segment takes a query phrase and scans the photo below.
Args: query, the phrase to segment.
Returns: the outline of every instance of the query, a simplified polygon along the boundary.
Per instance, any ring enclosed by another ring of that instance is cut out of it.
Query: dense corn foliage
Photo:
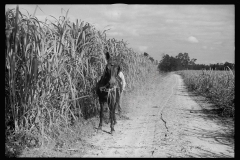
[[[64,15],[52,22],[48,20],[44,22],[39,21],[35,16],[23,15],[18,8],[5,11],[5,36],[6,34],[5,46],[5,131],[13,129],[17,132],[24,131],[48,140],[58,136],[60,131],[64,131],[68,130],[70,125],[82,118],[88,118],[94,116],[98,113],[98,99],[95,93],[95,89],[96,83],[100,78],[104,70],[106,62],[104,53],[108,51],[121,63],[127,84],[127,90],[131,90],[143,83],[151,72],[155,70],[156,66],[146,57],[135,52],[127,46],[126,42],[113,39],[107,39],[106,31],[99,31],[92,25],[83,21],[70,22],[68,18],[68,12]]]
[[[234,100],[235,102],[235,71],[234,73],[231,69],[225,71],[203,70],[197,70],[199,71],[193,70],[188,70],[180,71],[177,73],[181,74],[187,87],[191,90],[197,91],[197,92],[210,99],[210,101],[217,105],[222,112],[222,114],[228,115],[232,117],[234,117],[235,107]]]

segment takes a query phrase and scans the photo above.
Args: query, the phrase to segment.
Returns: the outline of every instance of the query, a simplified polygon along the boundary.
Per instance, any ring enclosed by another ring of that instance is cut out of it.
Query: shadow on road
[[[202,149],[201,148],[202,152],[197,151],[199,152],[197,153],[196,153],[192,154],[194,153],[188,154],[185,155],[188,156],[190,158],[194,158],[198,157],[205,158],[221,158],[223,157],[228,158],[232,158],[232,157],[225,154],[221,152],[219,153],[214,153],[210,151]]]
[[[197,127],[198,125],[197,124],[193,124],[190,128],[184,128],[185,133],[188,135],[198,139],[199,140],[204,142],[205,141],[211,145],[218,144],[229,146],[229,147],[234,148],[234,137],[235,133],[234,128],[234,120],[231,118],[225,117],[221,115],[222,111],[219,109],[213,104],[207,101],[207,98],[200,96],[193,92],[188,92],[187,94],[185,89],[180,89],[180,96],[188,96],[194,101],[202,108],[197,110],[191,109],[181,109],[193,115],[193,117],[198,118],[202,118],[208,122],[214,122],[219,129],[213,128],[208,129],[204,129],[204,127]],[[225,154],[227,153],[220,152],[216,153],[217,152],[212,152],[208,150],[204,150],[204,149],[200,147],[198,148],[194,148],[191,150],[197,149],[197,152],[191,153],[192,154],[187,156],[191,157],[228,157],[230,156]],[[232,152],[230,151],[226,150],[224,151],[227,152]],[[192,116],[188,117],[191,118]]]

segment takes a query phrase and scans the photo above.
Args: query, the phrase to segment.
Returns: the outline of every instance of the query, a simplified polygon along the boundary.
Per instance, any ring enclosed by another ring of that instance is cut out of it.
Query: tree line
[[[225,62],[223,65],[223,63],[209,64],[210,65],[202,64],[197,64],[195,63],[197,59],[193,58],[191,60],[188,54],[189,53],[179,53],[178,55],[174,57],[167,54],[164,54],[161,61],[159,62],[158,66],[158,70],[161,71],[167,72],[171,71],[186,70],[207,70],[211,69],[216,70],[225,70],[229,68],[232,70],[235,68],[234,63]]]

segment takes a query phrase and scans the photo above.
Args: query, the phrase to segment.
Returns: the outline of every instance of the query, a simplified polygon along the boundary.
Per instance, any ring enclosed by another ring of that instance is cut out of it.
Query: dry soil
[[[165,76],[157,74],[152,78],[151,82],[144,87],[131,97],[124,97],[123,100],[124,101],[123,106],[125,118],[118,117],[119,119],[117,125],[114,126],[116,131],[112,136],[110,133],[110,128],[109,124],[105,124],[102,131],[98,132],[87,142],[91,144],[87,151],[82,157],[234,157],[234,122],[230,119],[217,116],[214,112],[214,107],[210,104],[202,97],[188,93],[185,87],[182,78],[178,75],[173,73]],[[71,155],[78,157],[78,153]]]

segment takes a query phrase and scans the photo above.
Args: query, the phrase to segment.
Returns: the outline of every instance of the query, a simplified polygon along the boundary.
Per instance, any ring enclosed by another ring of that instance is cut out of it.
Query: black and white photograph
[[[5,4],[5,157],[44,157],[83,158],[87,157],[100,158],[235,158],[235,152],[235,4],[139,4],[113,3],[111,4]]]

